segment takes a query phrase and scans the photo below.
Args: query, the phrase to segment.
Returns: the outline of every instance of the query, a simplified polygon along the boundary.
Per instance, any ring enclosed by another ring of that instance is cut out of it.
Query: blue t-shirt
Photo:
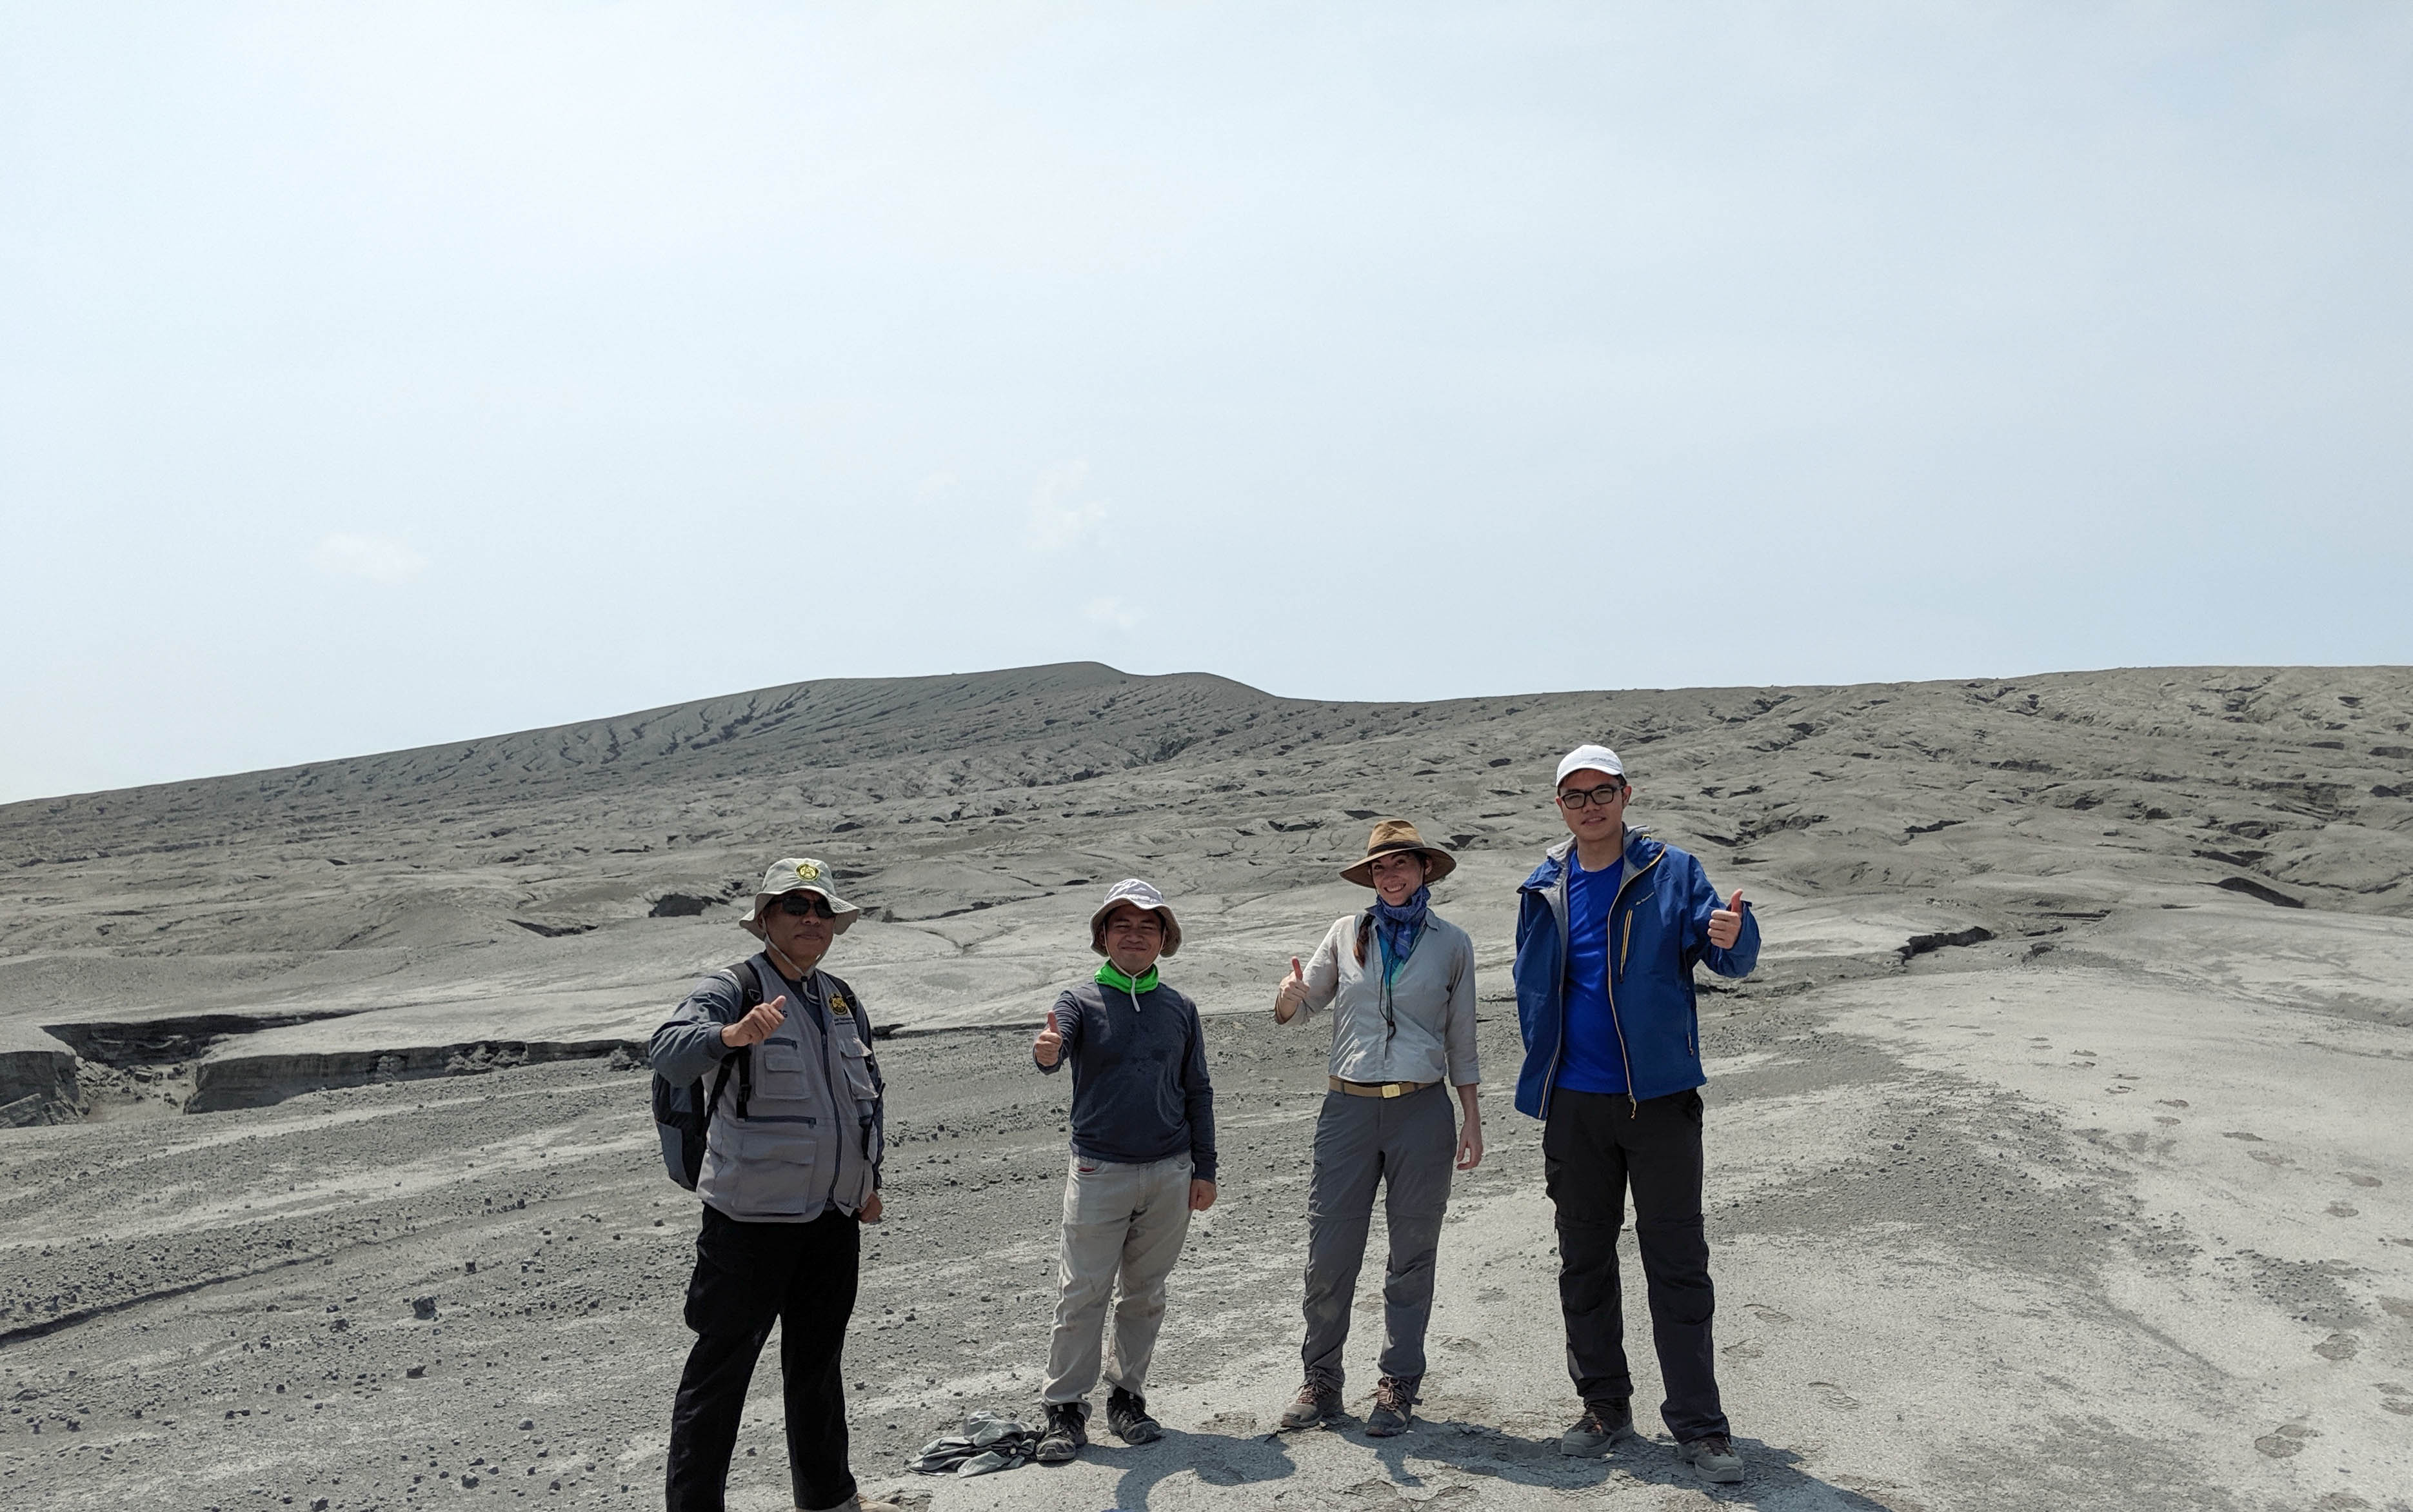
[[[1562,1055],[1556,1086],[1591,1093],[1623,1094],[1630,1087],[1626,1058],[1619,1038],[1608,994],[1609,957],[1608,916],[1622,877],[1622,857],[1599,872],[1585,872],[1571,847],[1567,856],[1569,926]]]

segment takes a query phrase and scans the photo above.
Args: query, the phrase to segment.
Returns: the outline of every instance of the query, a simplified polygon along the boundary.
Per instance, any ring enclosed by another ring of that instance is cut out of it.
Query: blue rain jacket
[[[1741,931],[1734,947],[1721,951],[1708,941],[1709,916],[1725,903],[1695,857],[1628,826],[1621,887],[1608,913],[1610,1004],[1634,1100],[1665,1096],[1703,1085],[1693,968],[1699,962],[1723,977],[1740,978],[1754,970],[1761,940],[1755,913],[1746,899]],[[1525,1057],[1517,1086],[1516,1106],[1529,1116],[1545,1119],[1558,1073],[1563,1038],[1568,923],[1566,883],[1572,836],[1555,845],[1519,889],[1514,975]]]

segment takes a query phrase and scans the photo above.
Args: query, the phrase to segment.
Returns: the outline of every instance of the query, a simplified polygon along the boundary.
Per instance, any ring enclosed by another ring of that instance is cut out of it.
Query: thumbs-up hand
[[[1722,950],[1733,948],[1739,936],[1743,917],[1744,904],[1741,891],[1736,890],[1725,908],[1711,912],[1708,930],[1708,938],[1712,945]]]
[[[740,1019],[722,1028],[720,1033],[723,1044],[733,1048],[749,1046],[765,1039],[784,1022],[783,995],[768,1002],[759,1003]]]
[[[1043,1030],[1034,1042],[1033,1052],[1035,1062],[1044,1067],[1054,1067],[1061,1056],[1063,1038],[1056,1012],[1051,1009],[1047,1015]]]
[[[1278,988],[1275,1011],[1278,1022],[1288,1023],[1307,1001],[1308,991],[1299,959],[1294,956],[1290,975],[1282,979]]]

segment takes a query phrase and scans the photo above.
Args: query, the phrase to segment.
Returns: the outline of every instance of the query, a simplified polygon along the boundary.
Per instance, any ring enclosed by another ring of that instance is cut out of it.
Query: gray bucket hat
[[[1106,918],[1117,907],[1127,904],[1160,913],[1164,941],[1161,955],[1169,957],[1177,952],[1182,937],[1179,925],[1158,889],[1141,879],[1126,879],[1115,884],[1091,918],[1092,949],[1102,956],[1107,954],[1103,940],[1103,927]]]
[[[761,919],[766,906],[783,894],[807,891],[824,898],[834,913],[833,933],[845,933],[862,912],[860,908],[845,901],[835,892],[831,871],[825,864],[814,858],[788,857],[771,864],[748,912],[739,920],[740,926],[759,939],[766,937]]]

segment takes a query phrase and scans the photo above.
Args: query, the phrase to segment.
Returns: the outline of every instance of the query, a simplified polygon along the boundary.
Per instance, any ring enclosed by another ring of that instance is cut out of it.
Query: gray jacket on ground
[[[884,1117],[877,1063],[868,1051],[853,993],[842,980],[815,969],[802,984],[785,978],[764,952],[751,960],[767,999],[786,995],[786,1018],[770,1037],[751,1047],[752,1089],[740,1118],[740,1080],[733,1071],[714,1112],[696,1191],[703,1201],[729,1218],[746,1222],[806,1223],[821,1217],[832,1205],[847,1213],[858,1212],[877,1187],[884,1146]],[[741,1017],[741,990],[729,972],[706,976],[652,1037],[648,1053],[656,1072],[675,1083],[702,1079],[708,1090],[733,1050],[721,1042],[719,1030]]]
[[[1473,946],[1466,931],[1430,912],[1409,956],[1391,979],[1387,1019],[1380,938],[1369,940],[1362,967],[1355,951],[1364,913],[1337,919],[1303,971],[1308,994],[1301,1016],[1332,1005],[1336,1015],[1329,1075],[1360,1083],[1444,1081],[1455,1087],[1479,1082]]]

